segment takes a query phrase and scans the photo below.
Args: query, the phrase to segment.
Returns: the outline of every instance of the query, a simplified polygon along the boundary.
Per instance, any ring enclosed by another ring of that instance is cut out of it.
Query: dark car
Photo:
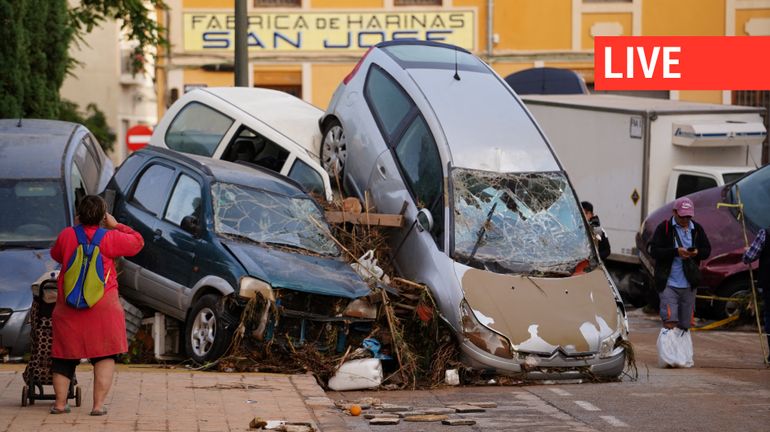
[[[721,297],[740,297],[750,295],[751,291],[748,266],[742,263],[742,256],[746,249],[742,222],[737,218],[739,213],[736,207],[723,206],[717,207],[719,203],[734,205],[739,203],[739,195],[744,208],[746,233],[749,243],[753,240],[759,229],[770,226],[770,166],[765,166],[723,186],[708,189],[689,195],[695,206],[695,220],[702,225],[710,241],[712,247],[711,256],[700,264],[703,277],[702,284],[699,288],[699,295],[717,295]],[[643,224],[637,238],[637,244],[644,269],[648,276],[652,274],[654,260],[650,256],[647,248],[656,227],[663,220],[672,216],[673,203],[669,203],[649,215]],[[699,310],[715,318],[722,318],[737,313],[739,305],[735,302],[713,301],[699,305]]]
[[[206,362],[221,356],[227,348],[244,306],[249,299],[257,299],[260,324],[256,325],[257,339],[302,344],[308,342],[326,341],[339,348],[340,340],[328,341],[336,333],[343,339],[353,325],[364,327],[374,319],[376,310],[365,299],[372,291],[341,257],[340,251],[331,237],[321,207],[292,180],[256,165],[232,163],[153,147],[132,153],[118,170],[109,187],[115,191],[114,217],[143,234],[145,246],[138,255],[123,260],[119,282],[121,291],[128,299],[185,323],[184,343],[187,354],[196,362]]]
[[[114,170],[112,164],[87,128],[75,123],[47,120],[0,120],[0,225],[0,347],[8,350],[11,358],[18,359],[29,349],[30,338],[27,317],[32,301],[31,284],[44,274],[55,269],[57,264],[51,259],[48,250],[61,230],[73,222],[74,212],[78,199],[86,194],[98,194],[104,189]]]

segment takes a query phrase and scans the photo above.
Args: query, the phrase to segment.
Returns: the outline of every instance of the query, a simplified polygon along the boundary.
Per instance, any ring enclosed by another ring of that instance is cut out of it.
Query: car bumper
[[[480,349],[467,340],[460,344],[464,363],[471,367],[504,375],[522,375],[526,378],[535,380],[552,379],[574,379],[600,377],[605,378],[615,378],[621,374],[625,365],[625,350],[621,348],[616,349],[612,356],[601,358],[597,356],[586,356],[579,358],[566,356],[558,351],[548,357],[537,355],[524,355],[520,354],[518,358],[510,360],[494,356]]]
[[[31,328],[30,323],[26,322],[29,309],[14,311],[0,330],[0,345],[9,349],[10,360],[20,360],[25,353],[29,352],[30,346],[30,332]]]

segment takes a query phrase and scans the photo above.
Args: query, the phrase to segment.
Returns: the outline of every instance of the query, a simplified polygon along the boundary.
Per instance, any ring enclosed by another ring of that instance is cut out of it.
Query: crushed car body
[[[597,254],[572,186],[543,134],[514,92],[481,60],[461,48],[432,42],[395,41],[382,43],[370,49],[336,91],[320,125],[323,136],[320,159],[329,172],[340,175],[346,192],[373,203],[379,212],[403,214],[406,226],[391,238],[391,249],[400,275],[429,287],[444,319],[455,331],[466,363],[478,369],[537,378],[563,378],[583,376],[618,377],[625,365],[628,327],[622,300]]]

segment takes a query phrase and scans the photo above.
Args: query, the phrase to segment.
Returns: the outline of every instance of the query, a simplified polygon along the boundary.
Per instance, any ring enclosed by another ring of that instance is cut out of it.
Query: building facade
[[[326,107],[335,88],[369,46],[381,41],[399,38],[417,38],[447,42],[469,49],[487,61],[503,77],[522,69],[544,66],[573,69],[584,77],[590,88],[593,82],[593,41],[595,36],[618,35],[633,36],[684,35],[720,36],[725,35],[770,35],[770,0],[367,0],[249,0],[249,85],[280,89],[292,93],[321,108]],[[172,46],[158,59],[158,115],[179,96],[197,86],[233,86],[234,17],[232,0],[166,0],[169,8],[158,17],[167,26]],[[766,91],[737,95],[727,91],[656,91],[652,96],[683,100],[729,104],[738,101],[770,101]]]
[[[71,46],[70,53],[79,63],[66,78],[60,91],[62,97],[77,103],[82,111],[92,102],[105,114],[108,124],[117,137],[110,155],[116,165],[124,160],[128,152],[125,139],[126,131],[132,126],[139,124],[154,126],[157,122],[157,101],[153,78],[155,70],[153,65],[148,66],[146,73],[133,74],[131,70],[131,45],[120,28],[120,23],[108,20],[85,36],[85,41]]]

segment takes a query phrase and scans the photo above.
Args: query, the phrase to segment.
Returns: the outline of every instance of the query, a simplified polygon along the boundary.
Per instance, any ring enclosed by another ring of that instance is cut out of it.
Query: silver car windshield
[[[64,192],[61,185],[61,180],[30,180],[0,179],[0,201],[2,205],[0,212],[0,246],[20,246],[42,242],[48,243],[54,240],[66,224],[66,216]]]
[[[519,173],[497,173],[459,168],[452,170],[454,229],[454,254],[457,259],[469,265],[500,273],[518,273],[532,275],[571,275],[582,261],[591,260],[592,251],[581,213],[565,175],[561,172]]]
[[[248,239],[258,243],[304,249],[311,252],[324,255],[338,255],[339,251],[328,232],[326,222],[316,204],[309,198],[293,198],[278,194],[234,184],[224,183],[213,183],[212,190],[215,231],[222,235]]]

